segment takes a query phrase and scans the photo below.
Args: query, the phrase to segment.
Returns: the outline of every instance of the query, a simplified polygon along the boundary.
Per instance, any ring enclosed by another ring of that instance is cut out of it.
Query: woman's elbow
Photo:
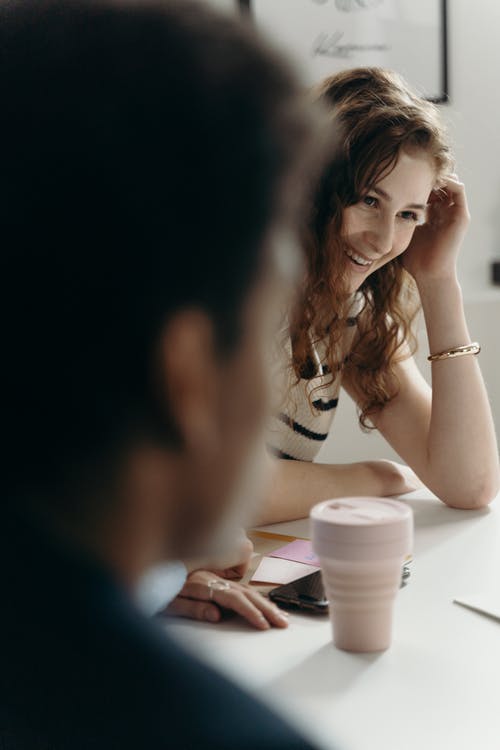
[[[476,510],[487,507],[498,495],[500,491],[500,473],[498,470],[489,476],[478,478],[471,484],[463,484],[450,493],[443,494],[439,498],[448,506],[454,508],[468,510]]]

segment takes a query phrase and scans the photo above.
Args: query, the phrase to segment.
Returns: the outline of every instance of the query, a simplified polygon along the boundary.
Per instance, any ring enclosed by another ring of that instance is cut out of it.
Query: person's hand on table
[[[190,573],[183,588],[178,596],[170,603],[164,611],[168,615],[180,616],[215,623],[221,620],[225,612],[233,612],[241,616],[257,629],[266,630],[273,626],[283,628],[288,626],[288,616],[257,591],[246,585],[232,580],[230,581],[210,571],[202,570],[197,570]]]
[[[232,612],[241,616],[257,629],[266,630],[273,626],[282,628],[288,625],[288,616],[256,590],[247,585],[237,582],[247,571],[253,554],[253,545],[242,529],[235,538],[233,549],[215,558],[184,562],[189,573],[180,594],[162,611],[166,614],[215,623],[220,621],[225,613]]]

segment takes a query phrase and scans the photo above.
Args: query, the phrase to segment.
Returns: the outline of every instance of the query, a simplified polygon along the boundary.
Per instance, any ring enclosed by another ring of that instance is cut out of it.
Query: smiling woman
[[[305,516],[316,501],[337,496],[362,494],[389,495],[409,491],[424,483],[448,505],[463,508],[483,507],[493,499],[499,488],[498,452],[491,414],[478,363],[465,320],[456,262],[469,221],[465,188],[452,171],[452,155],[436,107],[414,94],[396,73],[375,68],[346,71],[326,79],[315,91],[341,135],[337,159],[327,167],[317,187],[310,219],[303,233],[307,264],[301,298],[284,337],[285,375],[280,410],[270,434],[270,449],[279,459],[272,492],[262,520],[273,521]],[[380,460],[343,465],[323,465],[311,463],[330,432],[341,386],[357,402],[362,427],[378,429],[408,466]],[[432,389],[428,387],[414,362],[412,323],[421,302],[429,341],[432,366]],[[448,354],[459,347],[461,356]]]
[[[399,156],[393,169],[375,185],[370,190],[360,201],[343,209],[344,223],[343,233],[347,244],[346,253],[350,260],[349,270],[357,275],[352,279],[351,291],[356,291],[360,286],[359,273],[366,275],[372,273],[403,253],[410,243],[415,227],[425,222],[427,200],[435,184],[436,178],[436,168],[425,152],[415,150],[413,152],[403,151]]]

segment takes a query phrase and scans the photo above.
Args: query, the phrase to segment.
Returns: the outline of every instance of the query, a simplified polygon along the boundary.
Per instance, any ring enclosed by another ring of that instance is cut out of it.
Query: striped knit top
[[[290,366],[292,353],[291,341],[288,337],[285,346],[285,350],[288,361],[280,375],[279,388],[280,392],[285,395],[278,410],[272,418],[268,435],[268,447],[271,453],[279,458],[307,461],[313,461],[330,432],[338,402],[342,378],[342,368],[332,377],[325,359],[325,342],[311,343],[310,372],[304,373],[305,377],[298,379]],[[357,317],[359,313],[359,302],[353,308],[354,315],[346,319],[346,330],[340,345],[344,356],[350,352],[357,329]]]

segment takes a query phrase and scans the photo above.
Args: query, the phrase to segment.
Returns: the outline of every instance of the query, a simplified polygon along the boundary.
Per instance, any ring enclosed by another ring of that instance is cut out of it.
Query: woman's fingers
[[[224,608],[229,609],[237,613],[258,629],[269,629],[272,625],[280,627],[286,627],[288,623],[287,618],[281,611],[257,592],[247,587],[237,584],[231,584],[228,590],[217,591],[216,601]]]
[[[227,582],[227,588],[216,588],[208,586],[211,580],[219,582],[223,580],[206,571],[196,571],[188,579],[177,599],[184,599],[191,600],[198,604],[208,602],[226,610],[232,611],[240,615],[256,628],[263,630],[269,629],[270,626],[279,627],[287,627],[288,621],[287,615],[262,595],[248,586],[233,582]],[[181,602],[179,614],[189,611],[189,607]],[[208,619],[203,616],[197,616],[196,619]],[[167,611],[176,614],[169,606]],[[200,614],[202,610],[197,608],[195,613]],[[184,616],[192,616],[188,613]]]
[[[168,605],[164,612],[169,615],[178,616],[201,621],[216,622],[220,621],[221,617],[221,611],[214,603],[189,598],[179,595]]]
[[[454,205],[464,209],[468,212],[468,206],[464,182],[463,184],[455,173],[444,178],[442,188],[452,199],[452,205]]]
[[[248,595],[256,606],[260,609],[270,624],[274,626],[283,628],[288,626],[288,614],[275,605],[268,599],[257,591],[250,588]]]

